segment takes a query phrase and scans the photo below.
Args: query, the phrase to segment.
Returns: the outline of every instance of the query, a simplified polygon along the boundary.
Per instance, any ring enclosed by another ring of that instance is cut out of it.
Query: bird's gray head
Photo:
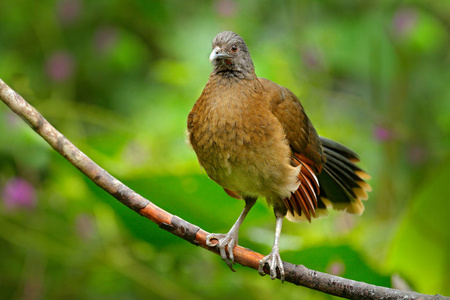
[[[229,77],[233,77],[246,78],[254,75],[254,66],[247,47],[242,37],[235,33],[230,31],[225,31],[218,34],[214,39],[212,45],[213,50],[209,58],[214,67],[213,74],[222,74]]]

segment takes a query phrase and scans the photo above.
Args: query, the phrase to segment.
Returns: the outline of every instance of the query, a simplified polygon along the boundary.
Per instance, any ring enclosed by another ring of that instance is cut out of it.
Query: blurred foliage
[[[230,198],[202,172],[191,149],[185,145],[186,117],[208,79],[210,68],[208,57],[213,37],[222,30],[233,30],[245,38],[254,60],[257,74],[287,87],[298,95],[319,133],[348,145],[360,154],[363,167],[371,173],[373,190],[362,217],[331,212],[329,217],[306,224],[285,223],[281,242],[282,258],[311,268],[378,285],[399,287],[403,283],[422,293],[450,295],[450,205],[448,200],[450,172],[450,2],[423,0],[389,1],[232,1],[85,1],[81,0],[43,1],[0,1],[0,77],[39,110],[54,126],[105,169],[161,207],[211,232],[226,232],[240,213],[244,203]],[[0,299],[214,299],[237,298],[258,299],[331,299],[327,295],[260,277],[255,271],[236,266],[237,272],[231,273],[220,258],[167,233],[126,208],[90,182],[52,149],[5,106],[0,104],[0,255]],[[241,230],[240,245],[268,254],[273,240],[274,217],[263,201],[259,201]]]

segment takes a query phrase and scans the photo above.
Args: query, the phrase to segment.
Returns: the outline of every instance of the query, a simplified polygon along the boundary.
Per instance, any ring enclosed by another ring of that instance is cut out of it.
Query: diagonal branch
[[[18,115],[52,147],[96,184],[125,205],[155,223],[160,227],[196,245],[218,254],[217,250],[206,245],[206,236],[208,232],[182,219],[167,212],[141,196],[126,186],[108,173],[83,153],[57,130],[41,115],[17,93],[8,86],[0,78],[0,99],[12,110]],[[391,289],[351,280],[308,269],[304,266],[283,262],[286,274],[286,281],[326,293],[350,299],[450,299],[440,295],[426,295],[413,292]],[[263,255],[237,245],[234,250],[235,261],[244,266],[258,270],[259,262]]]

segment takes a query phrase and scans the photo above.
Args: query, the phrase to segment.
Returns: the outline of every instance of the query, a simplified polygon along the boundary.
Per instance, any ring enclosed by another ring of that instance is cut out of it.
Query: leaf
[[[363,255],[349,245],[344,244],[340,245],[324,245],[308,248],[300,251],[290,252],[283,252],[282,255],[283,260],[298,264],[304,265],[308,268],[340,276],[354,280],[361,281],[380,286],[390,287],[390,277],[379,273],[379,272],[368,265]]]
[[[413,283],[413,288],[422,293],[437,294],[450,294],[450,220],[449,214],[450,203],[448,198],[450,194],[450,167],[448,163],[440,172],[436,172],[423,186],[420,192],[412,199],[412,203],[401,221],[396,235],[391,246],[388,262],[392,269]]]

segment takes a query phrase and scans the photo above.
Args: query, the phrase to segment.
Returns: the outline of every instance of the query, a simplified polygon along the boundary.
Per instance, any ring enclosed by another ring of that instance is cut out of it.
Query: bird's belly
[[[264,187],[267,186],[269,174],[270,174],[270,170],[264,170],[264,165],[257,162],[250,158],[243,152],[241,152],[239,157],[233,157],[231,153],[226,153],[224,159],[218,159],[209,164],[204,164],[205,170],[211,179],[215,181],[223,187],[229,190],[237,192],[242,196],[252,196],[256,197],[265,195]]]
[[[290,164],[290,151],[287,145],[281,138],[278,140],[274,137],[270,137],[269,133],[261,132],[261,128],[253,130],[246,129],[247,135],[242,135],[243,130],[239,128],[234,128],[234,130],[229,132],[223,132],[220,134],[210,134],[208,143],[202,147],[201,151],[197,152],[199,160],[209,177],[228,190],[234,191],[243,197],[249,196],[254,197],[276,198],[289,196],[291,191],[297,188],[297,177],[299,170],[294,168]],[[263,139],[260,135],[265,135]]]

